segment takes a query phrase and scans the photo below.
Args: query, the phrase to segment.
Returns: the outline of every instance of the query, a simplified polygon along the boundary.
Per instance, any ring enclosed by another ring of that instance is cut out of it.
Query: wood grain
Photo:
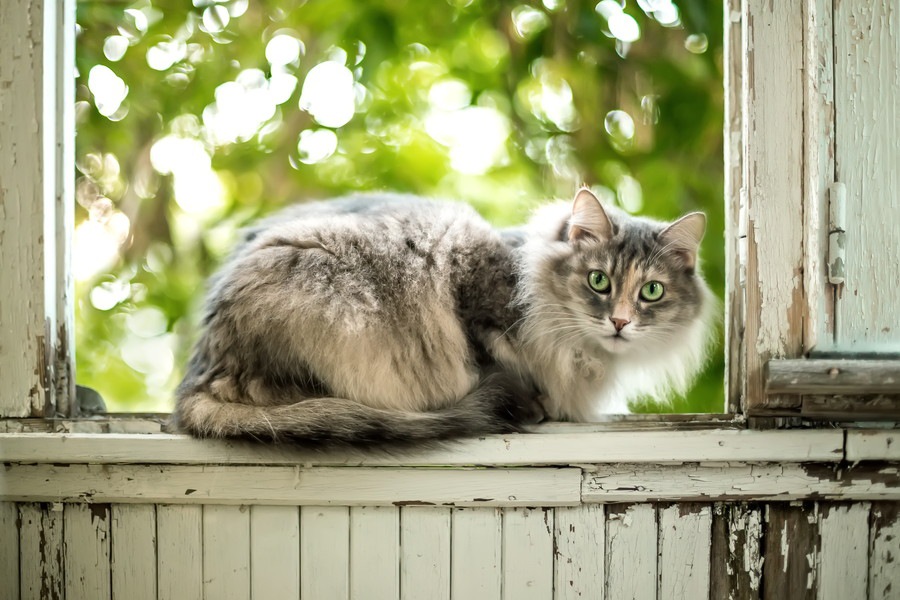
[[[111,551],[112,595],[113,599],[144,600],[158,600],[157,590],[158,576],[157,572],[156,507],[151,504],[114,504],[111,508]]]
[[[64,577],[66,561],[64,539],[64,504],[21,503],[19,507],[20,529],[19,549],[20,553],[20,586],[21,600],[31,600],[60,599],[65,598],[65,584]]]
[[[768,361],[766,372],[766,393],[779,394],[894,394],[900,393],[900,360],[879,360],[871,359],[863,360],[841,359],[782,359]]]
[[[819,549],[819,505],[813,502],[787,504],[783,503],[770,503],[764,511],[766,529],[764,551],[766,559],[763,565],[764,592],[763,597],[769,600],[779,600],[785,597],[800,600],[813,600],[817,597],[818,577],[817,564]]]
[[[401,599],[406,600],[450,600],[451,559],[450,512],[447,508],[412,506],[401,508],[401,556],[400,560],[401,578]]]
[[[350,536],[349,509],[345,507],[330,507],[305,506],[301,509],[300,552],[300,574],[301,596],[304,600],[345,600],[349,597],[350,569]]]
[[[64,551],[65,599],[70,600],[111,600],[110,538],[111,524],[110,506],[106,504],[67,504],[64,510]]]
[[[4,592],[10,599],[19,600],[19,564],[20,556],[19,537],[20,533],[18,509],[16,503],[6,502],[0,502],[0,579],[3,583]]]
[[[393,507],[351,507],[350,513],[350,600],[400,600],[400,509]]]
[[[249,506],[240,506],[204,505],[202,519],[203,526],[202,533],[203,597],[219,600],[244,600],[250,596],[250,531]]]
[[[276,598],[286,600],[300,600],[300,516],[298,507],[288,506],[271,506],[259,505],[250,507],[250,581],[252,598]]]
[[[658,565],[659,575],[658,598],[708,598],[710,582],[710,560],[712,513],[711,506],[697,503],[682,503],[661,508],[658,512],[659,528],[659,550]]]
[[[178,600],[182,598],[201,598],[203,593],[203,507],[187,505],[157,505],[157,577],[158,600]]]
[[[458,508],[451,511],[451,600],[467,600],[473,598],[500,598],[502,582],[502,525],[501,508]]]
[[[869,555],[868,599],[873,600],[886,600],[897,597],[900,592],[900,570],[896,564],[900,557],[900,504],[876,502],[871,505],[871,521]]]
[[[502,587],[504,600],[543,600],[552,597],[553,587],[553,509],[527,508],[504,508],[503,513],[503,576]]]
[[[603,505],[588,505],[574,507],[559,507],[555,509],[554,565],[554,599],[559,600],[602,600],[605,593],[605,560],[599,559],[598,554],[605,551],[605,517]]]
[[[862,599],[867,597],[869,538],[869,506],[866,502],[852,504],[832,504],[823,509],[819,525],[821,538],[819,554],[817,600],[839,600]]]
[[[607,598],[655,598],[657,593],[658,579],[658,532],[656,510],[652,504],[634,504],[608,508],[606,523],[606,550],[605,565]]]
[[[763,541],[763,519],[759,506],[742,503],[725,504],[720,502],[713,507],[710,574],[710,599],[728,598],[735,600],[758,600],[761,596],[762,570],[765,558]]]

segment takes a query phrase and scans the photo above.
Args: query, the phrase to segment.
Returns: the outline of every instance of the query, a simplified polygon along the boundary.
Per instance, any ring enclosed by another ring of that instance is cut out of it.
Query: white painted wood
[[[805,265],[803,275],[807,309],[803,331],[803,351],[807,352],[817,347],[827,347],[831,345],[834,333],[834,289],[828,284],[826,255],[829,250],[829,186],[834,180],[834,74],[832,0],[805,0],[805,22],[803,58],[804,102],[804,158],[803,163],[804,201],[804,251]]]
[[[63,504],[59,503],[43,507],[38,504],[24,503],[19,505],[20,527],[19,550],[20,586],[21,600],[44,600],[48,598],[65,598],[64,563],[64,521]]]
[[[234,506],[206,505],[203,508],[202,551],[203,579],[203,597],[218,600],[245,600],[250,597],[250,515],[248,506]]]
[[[351,507],[350,513],[350,600],[400,600],[400,510],[395,507]]]
[[[843,433],[838,430],[763,430],[712,429],[696,431],[620,431],[580,433],[515,434],[460,441],[440,450],[390,454],[311,453],[294,450],[285,445],[265,445],[231,441],[199,440],[176,435],[82,434],[0,434],[0,462],[96,463],[99,459],[108,464],[249,464],[323,466],[506,465],[546,465],[632,462],[663,463],[715,461],[839,462],[843,457]]]
[[[900,499],[900,473],[897,466],[864,467],[836,470],[820,465],[740,464],[661,466],[652,467],[637,464],[587,466],[582,494],[582,502],[633,502],[686,500],[699,501],[728,500],[767,500],[771,501],[813,499],[858,500]]]
[[[820,524],[821,547],[819,551],[817,599],[822,600],[864,600],[867,596],[868,561],[869,507],[868,503],[855,503],[848,505],[829,505],[823,512]]]
[[[250,565],[251,597],[257,599],[300,600],[300,520],[299,509],[294,506],[268,506],[261,505],[250,507]]]
[[[852,463],[859,461],[875,460],[900,461],[900,431],[892,430],[881,431],[863,430],[851,430],[847,432],[846,447],[846,460]]]
[[[349,596],[349,540],[350,536],[349,521],[349,509],[344,507],[303,506],[301,510],[300,561],[300,569],[301,597],[305,600],[346,600]]]
[[[400,511],[401,524],[400,571],[402,600],[450,600],[451,561],[450,538],[451,518],[449,509],[445,508],[418,506],[405,506]]]
[[[745,324],[746,366],[746,398],[749,406],[758,406],[769,400],[764,394],[764,365],[769,358],[798,356],[802,349],[802,329],[805,304],[803,293],[803,233],[804,229],[802,185],[803,143],[803,90],[801,77],[803,28],[801,2],[768,2],[753,0],[744,4],[742,81],[743,113],[743,180],[747,197],[747,247],[745,296],[747,316]]]
[[[0,490],[0,500],[50,500],[109,502],[307,505],[393,505],[408,502],[484,506],[551,505],[574,505],[580,501],[581,469],[416,469],[260,467],[101,465],[14,465],[7,472],[9,483]]]
[[[500,598],[502,581],[502,525],[501,508],[458,508],[451,511],[451,599],[456,600],[468,600],[474,598]]]
[[[203,507],[198,505],[157,505],[157,550],[158,600],[179,600],[185,598],[201,598],[203,593]]]
[[[71,280],[67,275],[68,243],[71,234],[74,163],[71,152],[74,141],[74,77],[74,0],[8,0],[0,4],[0,115],[0,155],[7,158],[0,163],[0,286],[4,296],[0,308],[4,344],[0,345],[0,416],[51,416],[57,408],[66,411],[69,391],[73,390]]]
[[[110,543],[111,515],[109,505],[77,504],[67,504],[64,510],[64,545],[65,599],[70,600],[102,600],[111,598]]]
[[[657,587],[657,520],[655,506],[648,504],[637,504],[623,507],[608,507],[606,523],[606,597],[612,599],[650,599],[656,597]]]
[[[111,506],[111,540],[112,600],[157,600],[156,506],[149,504],[116,504]]]
[[[710,505],[684,504],[660,508],[658,513],[659,525],[659,556],[658,561],[659,577],[658,598],[678,598],[693,599],[708,598],[710,593],[710,560],[712,513]]]
[[[900,594],[900,570],[897,566],[897,561],[900,556],[900,511],[897,505],[877,504],[872,506],[869,558],[868,599],[873,600],[887,600]]]
[[[555,509],[555,532],[554,599],[559,600],[603,600],[605,592],[605,518],[603,506],[590,504],[574,507],[559,507]]]
[[[897,104],[900,94],[900,8],[895,0],[843,0],[834,2],[836,177],[847,189],[846,282],[837,302],[837,347],[851,350],[900,350],[900,297],[891,283],[900,280],[900,267],[897,228],[900,217],[900,111]]]
[[[503,554],[502,558],[503,584],[502,591],[504,600],[544,600],[552,597],[553,585],[553,536],[554,524],[552,509],[526,508],[504,508],[503,513]]]
[[[12,599],[18,600],[19,596],[19,513],[16,504],[9,502],[0,502],[0,577],[3,593]]]

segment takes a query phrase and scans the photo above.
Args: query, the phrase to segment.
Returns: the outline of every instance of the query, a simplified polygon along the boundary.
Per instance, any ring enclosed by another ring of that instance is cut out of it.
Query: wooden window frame
[[[830,22],[832,0],[768,3],[757,0],[724,0],[726,265],[726,400],[723,414],[611,416],[605,423],[589,425],[591,429],[745,428],[749,417],[863,418],[900,420],[894,389],[879,389],[877,399],[823,394],[772,382],[770,373],[783,373],[787,363],[768,362],[808,356],[821,340],[832,334],[834,295],[826,280],[822,250],[827,243],[826,182],[833,178],[833,104],[828,87],[833,67]],[[5,293],[0,309],[3,342],[0,349],[0,431],[158,431],[161,415],[110,416],[85,420],[77,419],[74,390],[74,301],[70,247],[74,225],[74,138],[75,0],[5,0],[0,15],[0,105],[6,113],[0,123],[0,147],[6,157],[0,164],[0,287]],[[824,373],[847,372],[844,364],[829,367]]]

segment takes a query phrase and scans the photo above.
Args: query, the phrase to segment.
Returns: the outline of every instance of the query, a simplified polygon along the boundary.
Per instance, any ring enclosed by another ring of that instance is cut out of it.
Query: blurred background
[[[360,190],[388,189],[467,200],[498,227],[522,222],[536,205],[551,198],[570,198],[579,184],[586,181],[605,202],[661,219],[672,219],[689,210],[706,210],[710,222],[702,253],[706,278],[721,298],[724,288],[722,121],[722,3],[697,0],[509,1],[494,0],[316,0],[293,2],[262,0],[162,0],[148,1],[78,0],[76,200],[74,259],[77,299],[77,381],[102,393],[110,411],[168,411],[196,332],[205,280],[227,253],[242,225],[285,204]],[[723,412],[723,355],[721,344],[693,392],[662,407],[649,400],[632,407],[641,412]]]

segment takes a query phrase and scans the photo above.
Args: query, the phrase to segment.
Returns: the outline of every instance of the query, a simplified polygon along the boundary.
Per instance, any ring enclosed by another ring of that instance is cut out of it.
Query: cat
[[[590,421],[605,413],[627,413],[629,399],[684,392],[707,358],[716,303],[698,268],[698,250],[706,225],[705,215],[695,211],[668,225],[603,206],[589,188],[581,188],[572,203],[556,202],[539,209],[524,228],[496,231],[468,205],[392,194],[360,195],[292,206],[246,230],[232,256],[210,281],[202,332],[176,394],[175,427],[199,437],[242,437],[319,447],[344,446],[377,447],[434,443],[458,437],[518,431],[539,420]]]

